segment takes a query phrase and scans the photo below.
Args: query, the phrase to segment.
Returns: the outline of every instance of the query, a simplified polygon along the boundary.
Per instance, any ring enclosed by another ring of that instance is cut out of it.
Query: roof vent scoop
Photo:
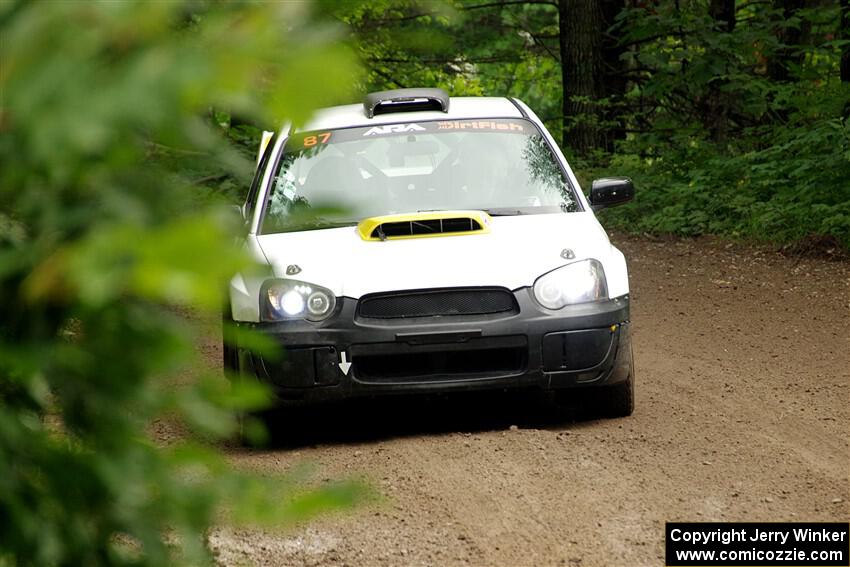
[[[377,115],[398,112],[427,111],[439,111],[447,113],[449,108],[449,95],[440,88],[408,88],[376,92],[367,94],[363,103],[366,116],[372,118]]]

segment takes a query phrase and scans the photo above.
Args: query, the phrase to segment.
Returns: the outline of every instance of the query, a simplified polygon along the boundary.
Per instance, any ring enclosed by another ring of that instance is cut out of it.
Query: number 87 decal
[[[324,144],[328,143],[331,136],[331,132],[326,132],[316,135],[310,135],[305,137],[303,141],[303,147],[311,147],[316,145],[319,143]]]

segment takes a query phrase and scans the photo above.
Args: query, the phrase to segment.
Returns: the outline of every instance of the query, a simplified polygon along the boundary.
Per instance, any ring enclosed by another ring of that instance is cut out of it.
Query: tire
[[[262,448],[267,447],[277,439],[276,431],[280,429],[280,410],[273,406],[265,409],[253,411],[241,411],[237,413],[238,425],[237,440],[241,446],[249,448]],[[250,375],[246,376],[242,374],[240,365],[238,348],[233,345],[233,338],[229,328],[234,324],[229,314],[229,305],[222,311],[222,370],[226,379],[230,381],[250,379]]]
[[[229,306],[222,310],[222,369],[226,378],[230,378],[237,373],[239,369],[238,352],[236,348],[232,345],[232,341],[229,333],[228,328],[233,322],[228,314]]]
[[[633,414],[634,410],[634,388],[633,371],[624,382],[611,386],[601,388],[599,392],[594,392],[596,398],[594,407],[597,416],[610,418],[627,417]]]
[[[229,327],[234,323],[229,315],[229,304],[222,309],[221,343],[222,347],[222,369],[225,379],[231,381],[240,379],[239,374],[240,370],[238,349],[234,346]],[[265,412],[237,413],[238,425],[237,441],[241,446],[254,448],[265,445],[265,440],[260,436],[247,434],[246,422],[259,420],[262,425],[268,427],[267,421],[268,417]]]
[[[261,410],[263,411],[244,412],[239,415],[239,441],[242,446],[248,448],[266,448],[273,444],[276,438],[277,424],[279,417],[277,411],[273,409]]]
[[[573,388],[555,392],[555,401],[558,408],[572,418],[582,420],[627,417],[634,413],[634,380],[635,372],[633,354],[630,348],[629,358],[630,372],[625,381],[612,385],[579,389]]]
[[[617,384],[596,389],[592,393],[591,407],[597,416],[610,418],[627,417],[634,413],[634,380],[635,372],[633,351],[630,347],[629,356],[629,374],[626,380]]]

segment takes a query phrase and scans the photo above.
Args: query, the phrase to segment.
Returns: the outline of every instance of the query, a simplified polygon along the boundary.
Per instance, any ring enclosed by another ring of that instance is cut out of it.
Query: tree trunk
[[[607,37],[606,32],[623,5],[623,0],[559,0],[559,33],[562,74],[562,144],[571,147],[577,154],[586,155],[597,149],[612,149],[618,128],[606,127],[604,122],[613,120],[609,110],[601,107],[600,99],[625,92],[625,81],[618,76],[612,80],[605,80],[612,75],[606,72],[612,67],[619,70],[619,50],[614,39]]]
[[[794,52],[800,45],[810,26],[809,22],[804,22],[799,26],[790,26],[784,25],[778,28],[776,33],[780,46],[768,62],[768,75],[774,80],[780,82],[788,82],[791,78],[791,69],[802,64],[803,60],[803,54]],[[785,22],[796,16],[797,12],[806,6],[806,0],[774,0],[773,5],[776,10],[781,10],[782,17]]]
[[[627,65],[622,58],[628,48],[620,45],[620,38],[608,31],[614,24],[617,16],[626,6],[626,0],[604,0],[602,4],[603,16],[603,60],[605,75],[602,79],[606,96],[614,103],[606,109],[604,114],[607,125],[606,130],[606,149],[613,153],[615,141],[626,138],[625,123],[621,118],[623,110],[620,104],[624,99],[628,88]]]
[[[839,39],[850,40],[850,0],[841,0],[841,14],[839,26]],[[850,82],[850,43],[842,47],[840,66],[840,76],[842,82]]]
[[[729,125],[729,110],[730,102],[728,94],[724,92],[722,88],[728,81],[717,78],[713,78],[708,85],[709,89],[703,107],[703,120],[712,140],[720,144],[727,140]],[[736,24],[735,9],[735,0],[711,0],[709,6],[709,14],[714,21],[713,26],[717,33],[733,33]]]
[[[735,0],[710,0],[709,14],[715,21],[715,25],[720,31],[731,32],[735,29],[736,19]]]

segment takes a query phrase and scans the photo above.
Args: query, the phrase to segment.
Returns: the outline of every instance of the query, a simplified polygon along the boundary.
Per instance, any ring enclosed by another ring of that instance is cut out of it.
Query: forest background
[[[447,4],[386,0],[328,10],[331,16],[346,23],[351,41],[368,73],[366,86],[369,90],[413,86],[441,86],[452,94],[515,96],[527,102],[556,134],[587,191],[590,179],[607,174],[633,176],[638,189],[635,205],[607,212],[606,223],[628,231],[685,235],[718,234],[821,249],[850,246],[850,7],[847,0],[474,0]]]
[[[381,0],[358,5],[329,3],[323,7],[327,17],[346,24],[349,40],[366,71],[364,91],[417,86],[440,86],[453,95],[516,96],[531,105],[558,139],[587,191],[591,179],[607,174],[632,176],[638,189],[635,205],[606,212],[605,223],[627,231],[686,235],[713,234],[767,241],[821,251],[850,245],[850,8],[847,0],[474,0],[446,3]]]
[[[495,0],[237,3],[188,0],[107,2],[0,0],[0,482],[0,565],[134,565],[203,564],[212,558],[205,542],[211,526],[227,522],[280,523],[359,501],[369,493],[357,480],[317,485],[302,474],[273,478],[232,470],[221,453],[222,440],[261,432],[235,418],[241,412],[262,407],[268,398],[257,384],[230,388],[217,370],[203,365],[196,346],[219,314],[229,276],[248,265],[233,236],[242,228],[228,206],[244,197],[262,129],[276,129],[285,117],[302,124],[316,107],[356,101],[368,90],[437,85],[456,95],[516,96],[531,105],[556,135],[584,185],[601,175],[630,175],[638,187],[635,204],[603,212],[605,225],[649,234],[714,235],[771,242],[799,252],[838,256],[850,246],[850,28],[849,0]],[[162,422],[180,423],[181,437],[164,444],[154,433]]]

